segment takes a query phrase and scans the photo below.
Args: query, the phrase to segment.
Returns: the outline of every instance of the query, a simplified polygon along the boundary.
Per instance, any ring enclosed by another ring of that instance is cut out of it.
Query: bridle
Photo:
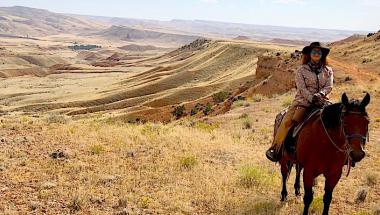
[[[341,115],[340,122],[342,126],[343,130],[342,128],[344,134],[347,141],[349,141],[353,139],[359,139],[361,143],[361,145],[365,146],[365,143],[368,142],[369,142],[369,131],[368,124],[366,128],[366,133],[365,135],[359,134],[353,134],[347,135],[345,131],[343,121],[344,123],[344,116],[346,113],[359,115],[366,118],[369,122],[369,120],[368,116],[364,115],[362,112],[356,111],[347,111],[343,110]]]
[[[369,133],[368,124],[367,126],[365,135],[359,134],[346,134],[344,123],[344,120],[345,114],[356,114],[367,118],[368,122],[369,121],[368,116],[365,115],[361,112],[355,111],[351,111],[343,110],[341,113],[339,124],[342,133],[345,138],[345,142],[343,146],[344,147],[339,147],[336,143],[331,137],[322,119],[323,113],[324,108],[321,112],[320,117],[321,122],[325,133],[331,143],[339,152],[344,153],[345,153],[348,167],[348,171],[347,175],[348,177],[351,165],[350,153],[352,149],[350,142],[353,139],[358,139],[360,140],[360,144],[364,147],[366,142],[368,141],[369,143]]]

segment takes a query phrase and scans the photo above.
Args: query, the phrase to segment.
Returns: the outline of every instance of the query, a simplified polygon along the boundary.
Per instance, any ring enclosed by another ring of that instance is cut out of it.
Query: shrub
[[[104,147],[101,145],[96,144],[91,146],[90,146],[89,150],[91,154],[96,155],[98,155],[105,151]]]
[[[199,112],[198,109],[196,109],[195,107],[191,109],[191,111],[190,115],[193,116],[197,114]]]
[[[185,168],[186,169],[190,169],[194,167],[198,162],[197,163],[197,159],[196,157],[192,155],[187,155],[189,156],[182,157],[180,160],[181,167]]]
[[[288,107],[292,104],[293,100],[293,97],[289,96],[285,97],[282,103],[282,107],[285,107],[283,108]]]
[[[72,211],[77,211],[81,210],[83,204],[83,200],[77,195],[75,195],[72,199],[70,203],[68,204],[68,208]]]
[[[367,37],[370,37],[376,34],[374,33],[369,33],[368,32]]]
[[[376,205],[373,209],[373,215],[380,215],[380,206],[378,206]]]
[[[255,94],[255,96],[254,94],[252,98],[254,102],[261,102],[263,100],[263,96],[260,94]]]
[[[140,201],[141,206],[142,208],[147,209],[148,208],[150,203],[151,203],[151,199],[148,197],[142,197]]]
[[[241,107],[245,105],[245,101],[241,100],[237,100],[239,101],[235,101],[232,106],[232,109],[234,109],[238,107]]]
[[[195,123],[194,127],[208,132],[211,132],[220,127],[218,126],[220,125],[216,124],[202,122],[198,122],[196,123]]]
[[[175,115],[176,119],[178,119],[185,115],[185,107],[184,105],[180,105],[180,106],[175,107],[173,112],[172,113],[174,117]]]
[[[21,122],[24,123],[28,123],[30,120],[31,119],[27,116],[21,116],[20,119]]]
[[[253,205],[253,211],[249,212],[249,214],[265,215],[269,215],[278,214],[279,212],[280,206],[274,201],[259,201]]]
[[[356,193],[355,202],[358,203],[363,203],[365,200],[367,196],[368,192],[368,188],[362,187],[361,188],[360,187]]]
[[[310,212],[314,213],[315,214],[321,214],[323,210],[324,205],[323,201],[323,197],[319,196],[318,195],[315,199],[314,197],[312,204],[310,206]]]
[[[115,207],[121,208],[125,208],[127,207],[129,202],[127,197],[125,196],[123,196],[119,198],[118,201],[117,206]]]
[[[368,186],[372,186],[376,184],[378,180],[378,175],[374,173],[370,172],[368,173],[367,173],[365,177],[365,181]]]
[[[204,105],[200,103],[198,103],[192,108],[191,112],[191,116],[195,115],[200,111],[204,109]]]
[[[229,97],[230,93],[225,91],[221,91],[221,92],[216,93],[212,95],[213,101],[216,103],[220,103],[224,101]]]
[[[241,185],[248,188],[250,187],[264,185],[272,185],[274,182],[274,175],[269,173],[258,167],[249,165],[242,167],[239,171],[239,181]]]
[[[204,115],[208,115],[214,111],[212,108],[212,105],[209,103],[207,103],[207,104],[203,111]]]
[[[245,119],[249,117],[250,116],[246,113],[244,113],[238,117],[240,118],[238,119]]]
[[[243,129],[251,129],[252,128],[252,124],[250,119],[247,118],[243,120]]]
[[[160,133],[165,132],[165,130],[163,126],[161,124],[157,123],[147,123],[142,126],[141,133],[142,134],[146,136],[153,137],[160,134]]]
[[[49,114],[46,118],[46,122],[49,124],[57,123],[58,124],[65,124],[69,122],[69,117],[65,116],[67,115],[55,114]]]

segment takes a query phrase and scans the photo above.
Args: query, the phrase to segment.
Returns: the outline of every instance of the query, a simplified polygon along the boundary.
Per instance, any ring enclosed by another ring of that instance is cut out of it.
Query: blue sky
[[[197,19],[241,23],[271,25],[301,27],[306,27],[371,31],[375,31],[380,30],[380,0],[0,0],[0,6],[12,6],[16,5],[47,9],[56,12],[121,17],[165,20],[176,19],[186,19],[190,20]]]

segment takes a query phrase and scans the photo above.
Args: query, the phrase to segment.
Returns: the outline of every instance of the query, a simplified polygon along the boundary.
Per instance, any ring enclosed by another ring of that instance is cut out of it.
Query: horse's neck
[[[326,128],[326,131],[329,133],[325,136],[329,135],[334,143],[329,143],[332,144],[336,144],[337,147],[343,148],[346,143],[346,141],[345,136],[343,131],[343,127],[342,123],[339,123],[338,126],[337,126],[330,128]],[[323,121],[320,117],[320,123],[324,123],[323,122]],[[324,132],[323,126],[322,124],[321,125]]]

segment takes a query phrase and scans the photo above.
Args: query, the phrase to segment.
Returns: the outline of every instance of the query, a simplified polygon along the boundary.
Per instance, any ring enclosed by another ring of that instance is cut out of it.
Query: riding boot
[[[295,113],[297,107],[291,106],[288,111],[285,115],[280,124],[275,135],[272,145],[266,152],[266,156],[270,161],[277,162],[281,159],[283,150],[283,145],[289,131],[292,127],[294,124],[293,117]]]

